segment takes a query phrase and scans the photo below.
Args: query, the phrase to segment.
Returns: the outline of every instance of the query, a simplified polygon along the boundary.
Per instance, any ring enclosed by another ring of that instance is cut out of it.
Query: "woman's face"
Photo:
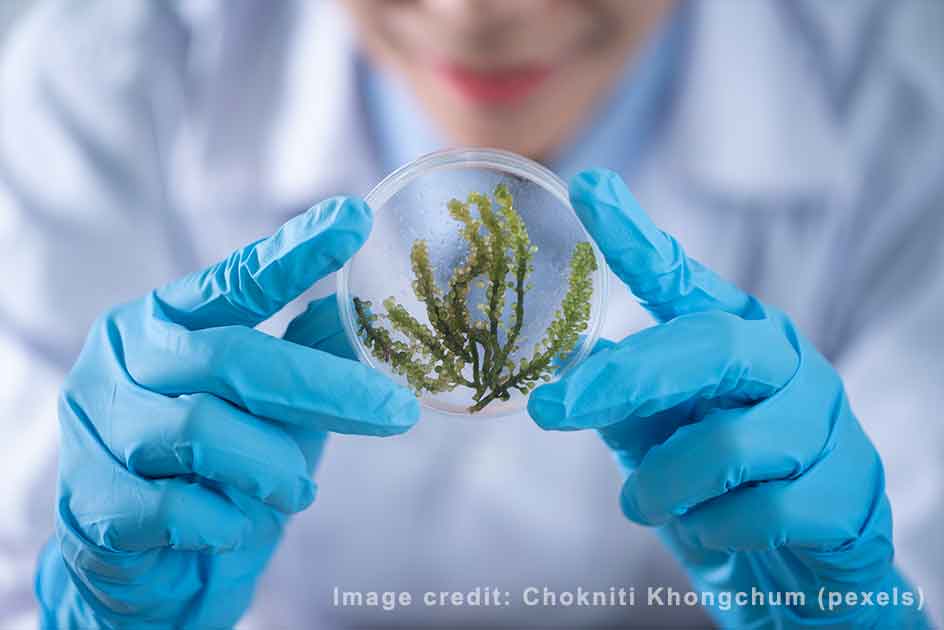
[[[663,18],[673,0],[345,0],[359,31],[361,41],[370,58],[403,78],[436,123],[454,144],[501,147],[537,158],[549,155],[574,132],[594,105],[612,85],[627,62]]]

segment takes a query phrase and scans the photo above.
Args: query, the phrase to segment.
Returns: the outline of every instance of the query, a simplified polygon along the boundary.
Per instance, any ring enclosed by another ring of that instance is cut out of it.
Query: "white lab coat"
[[[54,398],[93,318],[107,307],[212,262],[321,198],[340,193],[364,194],[380,177],[359,107],[349,28],[335,6],[301,2],[185,3],[103,1],[46,3],[24,22],[6,50],[0,85],[0,584],[0,626],[26,624],[34,613],[31,590],[36,554],[52,528],[57,431]],[[894,514],[897,561],[939,616],[944,605],[942,513],[944,373],[942,241],[944,234],[944,82],[940,3],[914,3],[712,2],[699,7],[687,69],[677,78],[678,106],[629,182],[644,206],[697,257],[744,288],[786,311],[842,372],[854,410],[883,455]],[[409,434],[391,439],[333,438],[318,473],[319,501],[293,520],[245,621],[246,627],[334,627],[435,622],[554,625],[705,624],[704,613],[692,609],[596,608],[409,609],[395,612],[331,607],[331,589],[437,591],[496,586],[515,595],[526,585],[564,589],[685,584],[681,571],[650,531],[627,522],[618,511],[619,472],[594,433],[544,433],[525,417],[494,421],[426,418]],[[648,322],[614,278],[604,336],[619,338]],[[333,280],[317,286],[311,295],[331,292]],[[267,328],[278,333],[288,314]]]

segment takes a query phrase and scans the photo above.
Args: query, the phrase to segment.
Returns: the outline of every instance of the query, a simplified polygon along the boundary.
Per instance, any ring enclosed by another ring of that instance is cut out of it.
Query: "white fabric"
[[[52,529],[56,437],[55,392],[97,312],[203,265],[271,231],[288,216],[331,194],[364,194],[379,177],[358,102],[349,29],[335,6],[303,2],[201,2],[174,4],[139,0],[44,3],[9,41],[0,82],[0,480],[0,624],[19,624],[30,615],[35,556]],[[699,5],[691,57],[678,79],[679,105],[629,183],[646,209],[695,256],[739,285],[787,311],[842,371],[853,407],[885,459],[899,565],[923,592],[942,623],[944,536],[941,526],[944,432],[941,418],[944,290],[941,252],[944,187],[940,149],[943,145],[942,4],[914,3],[712,2]],[[565,589],[660,584],[685,587],[681,571],[649,531],[628,523],[618,512],[618,471],[596,435],[543,433],[524,417],[491,422],[427,417],[409,434],[388,440],[333,438],[318,474],[319,500],[294,521],[261,584],[245,627],[336,627],[433,622],[522,625],[704,624],[703,612],[689,609],[526,608],[378,611],[331,607],[331,589],[436,591],[491,586],[516,593],[527,584]],[[616,339],[648,322],[614,278],[605,335]],[[277,332],[291,313],[268,327]]]

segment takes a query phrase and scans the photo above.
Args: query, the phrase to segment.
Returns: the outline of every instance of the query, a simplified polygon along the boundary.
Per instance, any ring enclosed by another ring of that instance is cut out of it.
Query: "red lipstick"
[[[551,73],[551,68],[538,66],[526,66],[497,70],[482,71],[459,65],[446,63],[436,66],[437,73],[466,100],[485,106],[509,105],[522,100],[535,91]]]

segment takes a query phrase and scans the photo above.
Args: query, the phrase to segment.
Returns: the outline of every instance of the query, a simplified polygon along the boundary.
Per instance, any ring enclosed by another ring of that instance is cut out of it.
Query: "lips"
[[[483,71],[456,64],[444,63],[436,66],[437,74],[467,101],[484,106],[512,105],[525,99],[534,92],[551,75],[551,68],[540,66],[522,66],[496,70]]]

